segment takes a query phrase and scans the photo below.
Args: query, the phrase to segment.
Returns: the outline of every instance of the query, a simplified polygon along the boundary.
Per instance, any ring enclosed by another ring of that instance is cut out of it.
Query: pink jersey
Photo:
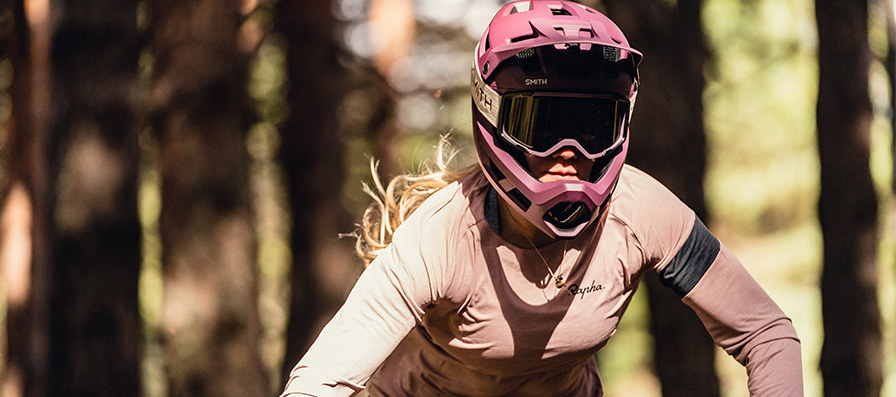
[[[799,342],[791,322],[746,271],[735,257],[708,232],[693,212],[662,185],[639,170],[626,165],[604,217],[572,240],[559,240],[538,250],[512,245],[502,239],[486,219],[489,184],[479,171],[442,189],[426,200],[396,231],[391,245],[365,270],[343,306],[294,369],[283,395],[350,395],[366,387],[372,396],[500,396],[598,396],[603,395],[593,356],[613,334],[644,273],[654,272],[695,310],[716,342],[748,369],[750,395],[802,396],[802,375]],[[557,288],[544,263],[557,264],[567,288]]]

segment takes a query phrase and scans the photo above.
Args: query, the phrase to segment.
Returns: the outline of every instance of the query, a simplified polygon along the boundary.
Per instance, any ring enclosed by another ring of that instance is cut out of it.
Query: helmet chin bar
[[[490,183],[502,198],[515,210],[545,234],[554,238],[575,238],[600,215],[600,208],[609,196],[607,181],[594,183],[583,181],[561,181],[541,182],[536,179],[506,152],[495,146],[494,136],[486,131],[481,119],[475,125],[480,131],[474,135],[480,165]]]

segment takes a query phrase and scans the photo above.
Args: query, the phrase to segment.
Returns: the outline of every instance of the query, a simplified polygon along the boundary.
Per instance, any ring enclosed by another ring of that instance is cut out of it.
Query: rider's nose
[[[570,160],[576,159],[578,156],[577,152],[572,148],[562,148],[556,152],[552,156],[553,158],[567,161]]]

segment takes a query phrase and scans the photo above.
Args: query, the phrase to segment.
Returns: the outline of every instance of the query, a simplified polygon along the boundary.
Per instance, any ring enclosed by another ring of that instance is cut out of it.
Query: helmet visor
[[[570,94],[554,95],[523,93],[504,94],[501,106],[500,120],[502,136],[507,142],[533,155],[546,156],[565,146],[577,147],[587,157],[593,159],[601,156],[610,150],[620,145],[624,139],[625,124],[630,107],[627,99],[602,95],[598,96],[592,95],[574,96]]]

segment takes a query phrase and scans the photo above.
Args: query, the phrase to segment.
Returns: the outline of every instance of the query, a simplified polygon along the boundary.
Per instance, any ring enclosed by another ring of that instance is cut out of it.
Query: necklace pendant
[[[563,278],[561,275],[557,275],[555,278],[555,287],[559,289],[565,287],[565,281],[564,283]]]

